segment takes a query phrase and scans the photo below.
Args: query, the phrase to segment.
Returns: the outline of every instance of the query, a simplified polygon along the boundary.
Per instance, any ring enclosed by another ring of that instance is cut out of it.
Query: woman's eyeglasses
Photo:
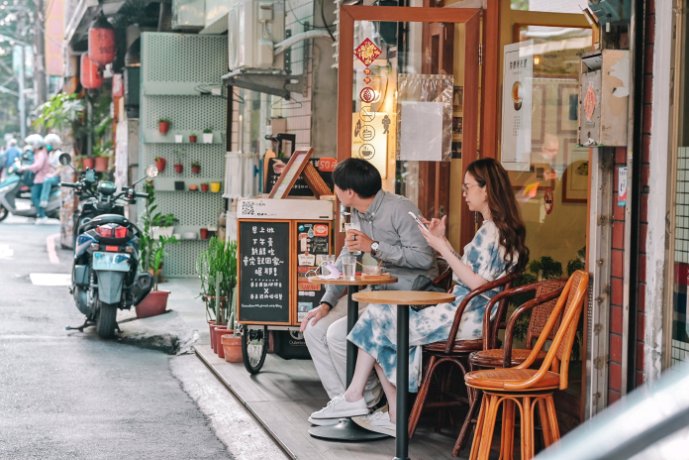
[[[480,184],[476,183],[464,183],[462,186],[462,191],[463,193],[467,193],[469,190],[470,189],[475,186],[480,186]]]

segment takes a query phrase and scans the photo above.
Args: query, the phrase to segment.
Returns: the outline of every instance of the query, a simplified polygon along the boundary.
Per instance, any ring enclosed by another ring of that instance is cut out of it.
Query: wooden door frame
[[[481,16],[485,10],[476,9],[420,7],[350,6],[343,5],[340,9],[339,19],[340,23],[339,39],[337,135],[337,160],[342,161],[351,156],[351,142],[353,105],[352,84],[354,58],[353,51],[354,21],[420,22],[425,23],[455,23],[466,24],[466,44],[474,40],[476,45],[471,49],[465,45],[465,60],[479,64],[479,50],[481,34]],[[464,94],[476,94],[474,98],[466,98],[464,114],[479,113],[479,106],[483,105],[483,112],[490,110],[490,116],[497,120],[497,105],[489,110],[486,103],[497,104],[497,42],[498,31],[497,21],[483,29],[485,39],[492,36],[485,52],[485,69],[482,88],[479,88],[479,77],[478,66],[473,73],[465,69]],[[472,161],[479,157],[479,116],[464,116],[463,150],[462,155],[464,168]],[[468,210],[462,210],[460,240],[463,244],[473,237],[475,226]],[[481,127],[481,143],[486,146],[487,138],[493,138],[493,145],[496,144],[497,126],[495,122],[487,122],[484,117]],[[489,16],[497,18],[497,0],[488,0]],[[495,157],[497,151],[492,149],[487,156]],[[490,59],[494,61],[491,66],[487,66]],[[488,73],[489,68],[493,69],[492,74]]]

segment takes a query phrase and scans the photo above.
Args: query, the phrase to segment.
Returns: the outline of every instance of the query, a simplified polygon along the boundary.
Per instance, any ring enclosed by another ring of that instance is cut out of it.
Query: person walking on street
[[[48,160],[52,170],[48,174],[43,183],[42,190],[40,196],[40,205],[43,209],[47,208],[52,188],[60,183],[59,170],[60,165],[59,160],[59,156],[63,153],[60,149],[61,145],[61,139],[57,134],[49,133],[44,139],[47,152],[48,152]]]
[[[352,222],[359,225],[360,230],[349,230],[343,247],[336,263],[341,270],[341,258],[346,255],[362,254],[364,258],[372,257],[374,263],[380,264],[385,270],[398,279],[397,283],[378,287],[382,289],[408,290],[414,289],[419,280],[436,277],[437,266],[434,252],[418,229],[415,221],[409,215],[409,211],[419,214],[418,208],[408,199],[382,190],[382,179],[376,168],[370,163],[362,159],[350,158],[339,163],[333,173],[334,190],[340,203],[352,209]],[[347,328],[345,286],[328,285],[319,306],[308,312],[301,324],[301,329],[318,374],[329,397],[333,398],[345,392],[346,384],[346,342]],[[382,396],[382,387],[374,374],[366,384],[365,395],[366,403],[370,409],[377,404]],[[337,419],[326,420],[309,418],[310,423],[322,425],[337,423]]]
[[[17,141],[12,137],[8,142],[8,147],[5,153],[5,159],[2,170],[2,179],[4,180],[7,174],[8,168],[13,165],[14,162],[21,157],[21,152],[17,146]]]
[[[25,140],[26,144],[31,147],[34,157],[32,164],[20,167],[18,171],[22,172],[29,171],[35,174],[31,188],[31,200],[37,212],[37,217],[36,224],[40,224],[47,223],[45,208],[40,205],[40,198],[44,182],[47,176],[51,174],[52,168],[49,161],[44,139],[40,134],[31,134]]]

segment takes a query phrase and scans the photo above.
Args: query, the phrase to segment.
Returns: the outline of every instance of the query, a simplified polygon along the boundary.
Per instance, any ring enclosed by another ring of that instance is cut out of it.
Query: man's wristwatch
[[[370,252],[371,256],[376,257],[379,249],[380,245],[378,241],[373,241],[371,244],[371,248]]]

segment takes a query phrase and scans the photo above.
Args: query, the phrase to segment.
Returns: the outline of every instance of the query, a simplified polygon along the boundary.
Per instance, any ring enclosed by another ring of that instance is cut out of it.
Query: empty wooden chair
[[[555,390],[568,388],[569,361],[578,324],[586,298],[589,276],[586,272],[576,271],[568,280],[538,340],[525,361],[513,368],[471,371],[465,375],[466,385],[474,389],[484,391],[469,459],[488,459],[498,412],[502,405],[503,411],[503,426],[501,440],[501,457],[509,459],[513,457],[514,417],[518,412],[521,422],[521,459],[531,459],[534,455],[534,421],[536,408],[542,425],[544,443],[546,447],[558,440],[560,436],[553,396]],[[551,345],[538,369],[530,369],[542,351],[561,314],[562,318]]]
[[[471,300],[480,295],[497,288],[507,288],[517,275],[509,274],[494,281],[487,283],[472,291],[465,297],[457,308],[447,340],[423,346],[424,357],[429,359],[421,383],[417,397],[410,414],[409,425],[409,436],[413,436],[424,407],[428,408],[451,407],[465,404],[469,404],[468,398],[455,398],[450,400],[427,402],[430,385],[436,371],[444,364],[450,364],[456,366],[463,378],[468,370],[468,357],[470,353],[483,349],[483,338],[471,340],[458,340],[456,337],[463,312]],[[500,321],[504,316],[506,309],[506,302],[500,302],[497,308],[497,313],[494,317],[494,321]]]
[[[491,348],[490,335],[495,335],[497,329],[484,336],[484,349],[470,354],[469,359],[470,370],[510,367],[519,365],[527,358],[535,342],[541,333],[556,304],[557,299],[561,293],[566,281],[562,279],[542,281],[511,288],[496,295],[488,306],[484,318],[484,328],[489,327],[489,321],[492,310],[496,302],[504,298],[513,303],[516,297],[529,293],[534,293],[534,297],[516,308],[508,320],[503,343],[503,348]],[[473,424],[481,401],[481,392],[472,390],[472,394],[470,406],[451,454],[458,457]],[[527,312],[531,312],[524,343],[526,348],[513,350],[514,330],[517,322],[522,315]],[[536,358],[535,364],[539,365],[546,354],[543,350]],[[551,333],[549,338],[553,338],[560,321],[557,321]]]

